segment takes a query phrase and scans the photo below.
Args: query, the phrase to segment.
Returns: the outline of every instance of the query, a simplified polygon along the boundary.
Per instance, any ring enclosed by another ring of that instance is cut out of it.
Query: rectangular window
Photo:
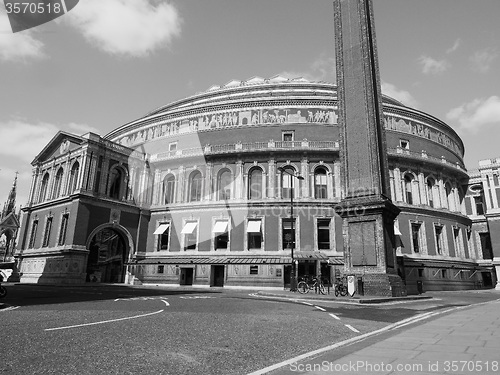
[[[164,272],[164,265],[158,265],[157,272],[159,274],[163,274]]]
[[[477,215],[484,215],[484,208],[482,196],[473,196],[476,208]]]
[[[261,225],[262,223],[260,219],[254,219],[248,221],[247,229],[248,243],[248,249],[261,249],[262,247],[262,234]]]
[[[412,237],[413,252],[418,253],[420,252],[420,234],[421,224],[419,223],[411,223]]]
[[[46,222],[42,247],[46,247],[49,245],[49,241],[51,232],[52,226],[53,217],[48,217]]]
[[[330,227],[331,219],[318,219],[317,222],[317,233],[318,249],[330,249]]]
[[[294,141],[294,132],[292,131],[285,131],[287,132],[282,132],[282,140],[285,142],[290,142]]]
[[[251,265],[250,268],[250,275],[258,275],[258,267],[259,269],[258,265]]]
[[[440,255],[443,253],[444,246],[443,237],[443,232],[442,234],[443,227],[439,225],[436,225],[435,228],[435,232],[436,248],[437,254]]]
[[[181,232],[184,236],[184,250],[192,250],[196,249],[197,243],[197,232],[196,228],[197,226],[197,222],[191,222],[186,222],[185,226]]]
[[[220,221],[216,221],[214,227],[213,231],[214,237],[214,248],[215,250],[220,249],[227,249],[228,247],[229,240],[228,229],[228,224],[229,224],[227,220],[218,220]]]
[[[441,269],[441,276],[442,278],[446,278],[447,276],[447,270],[445,269]]]
[[[493,254],[490,233],[486,232],[482,233],[479,233],[480,240],[483,259],[493,259]]]
[[[423,269],[418,269],[418,277],[421,277],[419,278],[423,277],[424,271]]]
[[[409,150],[409,142],[408,140],[400,139],[400,147],[404,149]]]
[[[169,151],[172,152],[177,150],[177,142],[172,142],[174,143],[170,143],[169,146]]]
[[[170,223],[166,222],[162,222],[155,231],[154,234],[158,236],[157,251],[166,250],[168,250],[169,242]]]
[[[66,237],[67,227],[68,226],[69,214],[63,214],[62,217],[61,221],[61,225],[59,235],[58,245],[64,245]]]
[[[295,248],[295,242],[296,224],[295,219],[291,220],[292,219],[283,219],[282,224],[282,248],[284,249],[288,249]],[[292,231],[292,227],[293,225],[293,229]]]
[[[31,231],[30,239],[29,244],[29,248],[33,248],[35,244],[35,242],[38,226],[38,221],[37,219],[33,221]]]

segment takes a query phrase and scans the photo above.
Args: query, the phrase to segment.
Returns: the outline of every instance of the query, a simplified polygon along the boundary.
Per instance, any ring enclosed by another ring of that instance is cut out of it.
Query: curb
[[[286,294],[272,293],[260,291],[254,295],[265,297],[273,297],[290,299],[299,300],[312,300],[324,302],[342,303],[351,304],[378,304],[394,302],[401,302],[423,300],[429,300],[434,298],[431,296],[422,296],[396,297],[367,298],[361,298],[357,297],[345,299],[346,298],[330,297],[330,298],[319,295],[310,296],[304,295],[298,295],[294,294],[292,295]]]

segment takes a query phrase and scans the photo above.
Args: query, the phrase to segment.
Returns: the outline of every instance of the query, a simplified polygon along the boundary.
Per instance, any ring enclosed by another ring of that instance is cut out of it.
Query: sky
[[[0,200],[2,206],[18,171],[17,207],[26,205],[32,173],[31,162],[59,130],[80,135],[90,131],[103,135],[124,124],[141,117],[153,109],[235,79],[244,80],[257,76],[268,78],[280,74],[290,78],[303,77],[311,80],[335,82],[333,0],[80,0],[76,7],[56,20],[28,30],[12,34],[5,8],[0,4]],[[446,122],[461,136],[466,148],[464,160],[469,170],[477,169],[479,160],[500,157],[500,0],[373,0],[382,92]]]

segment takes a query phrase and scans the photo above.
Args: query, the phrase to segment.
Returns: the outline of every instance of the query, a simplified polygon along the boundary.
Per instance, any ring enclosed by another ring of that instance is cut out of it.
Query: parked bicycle
[[[346,279],[345,277],[341,278],[337,278],[335,284],[335,296],[338,297],[339,295],[342,296],[346,296],[348,293],[348,291]]]
[[[303,277],[297,286],[297,290],[302,294],[306,294],[307,293],[311,290],[313,290],[322,294],[326,294],[326,289],[321,279],[320,278],[312,277],[314,278]]]

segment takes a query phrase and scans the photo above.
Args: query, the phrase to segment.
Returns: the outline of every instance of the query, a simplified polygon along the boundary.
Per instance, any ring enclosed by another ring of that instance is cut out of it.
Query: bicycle
[[[310,281],[306,278],[304,278],[299,282],[297,286],[297,290],[302,294],[306,294],[307,293],[311,290],[319,291],[319,293],[324,294],[322,295],[326,294],[326,290],[324,285],[321,279],[315,277],[310,280]]]
[[[345,278],[339,279],[341,278],[337,278],[336,280],[335,287],[335,295],[337,298],[340,294],[340,296],[345,296],[348,294],[348,290],[347,286],[344,282]]]

